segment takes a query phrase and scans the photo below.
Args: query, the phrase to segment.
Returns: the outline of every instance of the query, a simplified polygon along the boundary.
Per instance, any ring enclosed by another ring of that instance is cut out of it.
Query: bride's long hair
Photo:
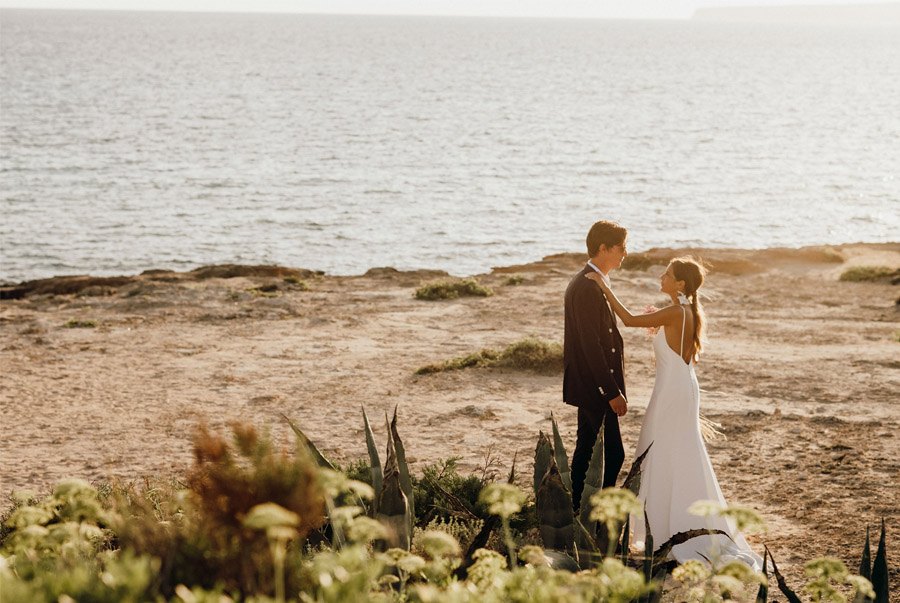
[[[691,356],[694,362],[698,362],[702,347],[706,318],[699,297],[698,292],[703,283],[707,270],[698,260],[690,257],[679,257],[670,261],[675,279],[685,283],[685,294],[690,300],[694,320],[693,347]]]

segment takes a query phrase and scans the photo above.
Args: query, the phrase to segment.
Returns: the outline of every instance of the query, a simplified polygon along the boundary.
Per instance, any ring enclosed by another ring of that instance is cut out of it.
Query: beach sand
[[[0,409],[3,419],[0,470],[2,506],[8,508],[7,496],[17,489],[45,490],[62,477],[79,477],[96,481],[182,474],[192,462],[192,437],[199,420],[221,428],[235,420],[266,426],[284,443],[292,438],[279,413],[293,418],[329,457],[342,462],[366,456],[360,408],[365,405],[382,446],[386,431],[379,417],[399,405],[399,426],[413,470],[443,458],[459,456],[463,471],[476,470],[490,450],[505,472],[517,452],[523,488],[530,484],[531,462],[538,430],[550,430],[550,412],[555,413],[570,454],[575,440],[575,409],[561,403],[561,374],[543,375],[506,369],[475,369],[416,376],[416,368],[489,347],[502,347],[527,335],[562,341],[564,288],[586,258],[580,254],[562,254],[529,265],[501,268],[476,278],[496,291],[493,297],[430,302],[413,299],[415,287],[442,274],[375,269],[360,277],[337,277],[290,269],[212,267],[190,273],[157,272],[118,279],[59,279],[4,289],[0,310]],[[897,588],[900,563],[900,316],[898,290],[888,279],[873,283],[839,282],[838,275],[853,265],[900,267],[899,244],[863,244],[793,250],[692,250],[714,266],[704,289],[710,326],[705,354],[697,368],[703,414],[721,423],[727,438],[708,445],[726,499],[758,508],[768,523],[768,533],[748,537],[760,551],[766,543],[795,588],[802,584],[802,562],[821,555],[836,555],[856,571],[867,527],[887,518],[892,587]],[[633,450],[654,377],[650,343],[643,329],[624,329],[629,410],[621,425],[627,451]],[[634,310],[666,302],[657,289],[662,265],[612,273],[617,293]],[[652,250],[641,257],[662,262],[684,250]],[[285,282],[285,276],[301,279],[309,288]],[[520,285],[505,284],[511,274],[522,276]],[[71,328],[69,320],[94,324]]]

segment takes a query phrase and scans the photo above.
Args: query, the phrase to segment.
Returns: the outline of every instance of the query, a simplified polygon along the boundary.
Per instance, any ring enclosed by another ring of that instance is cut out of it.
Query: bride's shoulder
[[[675,305],[668,305],[658,310],[658,315],[664,318],[665,322],[667,323],[681,320],[683,313],[679,306]]]

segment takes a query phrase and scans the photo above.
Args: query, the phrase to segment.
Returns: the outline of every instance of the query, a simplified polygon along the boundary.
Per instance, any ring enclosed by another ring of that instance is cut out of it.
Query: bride
[[[687,511],[694,502],[710,500],[724,506],[725,502],[701,435],[699,416],[699,387],[694,368],[700,354],[704,315],[697,296],[705,274],[703,267],[690,258],[676,258],[671,261],[660,279],[660,290],[671,298],[671,305],[648,314],[633,315],[595,273],[586,275],[600,286],[612,308],[627,327],[646,327],[658,329],[653,340],[656,369],[656,379],[639,437],[636,458],[653,445],[643,463],[639,497],[646,507],[647,518],[654,542],[661,544],[677,533],[693,529],[717,529],[726,532],[732,539],[719,535],[696,537],[674,547],[671,556],[680,563],[692,559],[729,561],[738,559],[758,571],[762,569],[762,559],[752,551],[731,520],[720,517],[699,517]],[[635,546],[642,550],[646,534],[643,518],[632,517]]]

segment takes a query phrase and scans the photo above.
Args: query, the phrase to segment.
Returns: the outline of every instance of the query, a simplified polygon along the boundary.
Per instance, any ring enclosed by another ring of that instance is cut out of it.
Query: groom
[[[627,230],[614,222],[599,221],[591,227],[586,240],[589,259],[586,265],[570,282],[565,293],[564,369],[563,398],[565,403],[578,407],[577,439],[571,466],[573,504],[577,512],[587,470],[600,425],[604,423],[605,465],[602,487],[613,487],[624,460],[624,449],[620,434],[618,418],[627,412],[623,371],[623,341],[617,327],[616,320],[600,288],[584,276],[593,270],[608,282],[608,273],[619,267],[627,254],[626,247]]]

